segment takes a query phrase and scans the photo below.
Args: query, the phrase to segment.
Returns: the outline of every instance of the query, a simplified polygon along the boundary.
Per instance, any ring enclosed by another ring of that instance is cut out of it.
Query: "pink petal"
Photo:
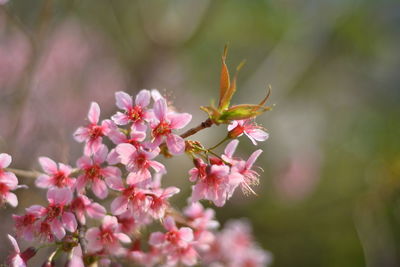
[[[106,213],[106,209],[104,207],[97,203],[92,203],[86,210],[87,214],[92,218],[99,219],[104,217]]]
[[[79,127],[74,133],[73,135],[75,140],[78,142],[83,142],[87,139],[89,138],[89,129],[85,127]]]
[[[229,132],[230,131],[233,130],[235,128],[239,125],[238,121],[234,121],[230,123],[227,128]]]
[[[254,138],[255,140],[260,141],[264,141],[268,139],[269,135],[269,134],[264,131],[260,129],[255,129],[251,130],[248,134]]]
[[[166,100],[162,98],[161,98],[155,102],[153,109],[154,113],[156,117],[159,121],[163,121],[166,117],[168,108],[167,105]]]
[[[15,238],[12,236],[8,234],[9,235],[7,235],[10,242],[13,247],[14,251],[15,252],[19,254],[20,252],[20,250],[17,242]]]
[[[90,139],[86,144],[84,148],[84,153],[86,156],[90,156],[95,153],[99,150],[102,144],[102,137],[99,137],[95,139]]]
[[[115,234],[117,238],[118,238],[120,242],[125,243],[130,243],[131,241],[130,237],[128,235],[121,233],[117,233]]]
[[[116,217],[114,216],[110,216],[108,215],[104,217],[102,222],[102,226],[104,229],[107,228],[113,229],[113,230],[117,228],[118,226],[118,221]]]
[[[246,162],[246,167],[247,169],[251,169],[251,168],[259,156],[262,152],[262,151],[263,150],[259,149],[254,152],[253,152],[249,158]]]
[[[63,225],[68,231],[73,232],[77,229],[77,222],[75,216],[70,212],[64,212],[63,216],[62,214],[62,219]]]
[[[70,189],[68,188],[51,188],[53,189],[49,189],[47,193],[47,198],[50,203],[65,204],[69,204],[72,200],[73,195]]]
[[[18,186],[18,180],[15,174],[11,172],[2,172],[4,173],[0,174],[0,182],[4,183],[5,184],[12,190],[16,189]]]
[[[54,161],[47,157],[40,157],[39,160],[39,162],[42,168],[45,172],[49,174],[53,174],[59,171],[58,170],[57,164]]]
[[[108,194],[108,190],[106,184],[103,180],[95,180],[92,184],[92,189],[93,193],[99,198],[102,199],[106,198]]]
[[[96,124],[98,123],[100,115],[100,109],[99,105],[95,102],[92,102],[88,113],[88,118],[91,123]]]
[[[128,124],[130,120],[128,116],[126,114],[119,112],[118,112],[112,116],[111,119],[118,125],[124,125]]]
[[[159,232],[155,232],[151,234],[149,240],[149,244],[153,246],[158,246],[164,243],[165,239],[165,235],[163,233]]]
[[[124,189],[123,181],[122,180],[120,176],[120,175],[118,176],[110,176],[105,178],[105,181],[108,187],[114,190],[121,191]],[[107,167],[110,168],[112,167]]]
[[[128,94],[122,91],[120,91],[115,93],[116,103],[117,107],[118,107],[123,110],[127,110],[132,107],[132,97]]]
[[[72,171],[72,170],[71,166],[63,164],[64,163],[59,163],[59,171],[63,172],[66,176],[69,176]]]
[[[2,169],[6,168],[11,164],[12,158],[11,156],[5,153],[1,153],[0,156],[0,169]]]
[[[104,162],[106,159],[108,154],[108,150],[106,146],[102,144],[103,145],[100,145],[97,151],[93,155],[93,159],[94,163],[100,164]]]
[[[66,234],[65,230],[62,226],[62,225],[58,219],[56,218],[50,223],[50,227],[52,232],[57,238],[57,239],[61,240],[65,235]]]
[[[227,157],[232,158],[233,155],[239,143],[240,142],[236,139],[229,142],[229,143],[226,147],[224,151],[224,153]]]
[[[163,193],[163,196],[168,197],[168,198],[180,192],[180,189],[176,187],[169,187],[165,189]]]
[[[169,113],[167,116],[170,121],[171,128],[174,129],[179,129],[183,128],[191,121],[192,117],[192,115],[188,113]]]
[[[96,252],[101,250],[103,247],[99,239],[100,231],[98,228],[91,228],[87,230],[85,237],[88,242],[87,247],[88,247],[88,251],[92,252]]]
[[[147,90],[141,90],[137,95],[135,100],[135,104],[141,106],[141,107],[145,107],[149,105],[151,96],[150,97],[150,92]]]
[[[166,139],[167,146],[170,153],[174,155],[177,155],[183,153],[185,150],[185,142],[183,138],[177,135],[173,134],[169,134]]]
[[[178,229],[176,227],[176,225],[174,219],[170,216],[168,216],[164,221],[164,226],[166,230],[171,231]]]
[[[119,144],[116,148],[117,153],[118,153],[122,164],[129,164],[130,160],[131,162],[131,157],[134,152],[136,152],[136,148],[132,145],[127,143],[122,143],[124,144]]]
[[[76,165],[77,163],[77,166],[81,169],[89,168],[93,164],[92,160],[88,157],[86,156],[82,156],[82,157],[78,159]]]
[[[156,172],[160,172],[165,173],[166,171],[165,166],[162,164],[156,161],[150,161],[149,164]]]
[[[123,213],[127,210],[128,202],[127,198],[121,196],[114,199],[111,204],[111,211],[113,215],[119,215]]]
[[[87,180],[86,179],[84,175],[80,175],[77,179],[75,184],[77,192],[82,192],[86,185]]]
[[[112,149],[107,157],[107,161],[110,165],[114,165],[120,163],[119,154],[117,153],[115,148],[113,149]]]
[[[181,239],[182,239],[187,242],[191,242],[193,239],[194,238],[192,229],[187,227],[183,227],[179,229],[179,231]]]
[[[8,192],[5,197],[6,201],[7,202],[13,207],[17,207],[18,205],[18,201],[17,197],[14,193],[10,192]]]
[[[156,102],[160,99],[164,98],[157,89],[153,89],[152,91],[151,89],[151,97],[153,98],[154,102]]]

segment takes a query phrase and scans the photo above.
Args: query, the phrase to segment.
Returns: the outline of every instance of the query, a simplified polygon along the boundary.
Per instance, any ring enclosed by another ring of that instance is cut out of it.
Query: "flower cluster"
[[[263,128],[254,123],[254,119],[264,107],[264,101],[259,105],[246,105],[229,107],[229,101],[233,94],[232,87],[222,84],[222,99],[216,113],[209,113],[209,118],[199,126],[178,135],[178,130],[183,129],[192,120],[192,115],[178,112],[157,90],[142,90],[133,98],[125,92],[116,92],[115,97],[118,111],[108,119],[101,120],[100,106],[94,102],[90,105],[86,125],[78,128],[74,134],[75,141],[84,143],[83,154],[73,166],[56,162],[46,157],[39,157],[39,163],[43,171],[35,180],[35,186],[47,190],[47,206],[31,205],[23,215],[13,215],[17,237],[30,241],[37,241],[54,246],[55,251],[45,264],[52,265],[57,255],[64,253],[69,254],[67,266],[73,267],[90,265],[96,262],[106,265],[120,261],[130,261],[146,266],[191,266],[201,263],[217,266],[266,266],[270,260],[269,254],[256,246],[253,241],[248,226],[238,223],[228,225],[226,229],[218,233],[219,224],[214,217],[214,210],[202,207],[201,200],[209,200],[217,206],[223,206],[239,187],[246,193],[254,193],[252,186],[258,185],[258,169],[253,166],[263,150],[258,149],[246,160],[233,155],[239,143],[237,138],[245,133],[253,143],[266,140],[268,135]],[[189,179],[193,184],[187,207],[181,212],[171,206],[170,199],[181,191],[176,187],[162,187],[162,178],[167,172],[167,167],[158,160],[162,156],[174,156],[185,154],[193,161],[194,166],[188,173]],[[11,157],[0,153],[0,190],[1,202],[7,202],[13,206],[17,205],[16,196],[9,191],[19,187],[14,173],[4,170],[11,163]],[[227,136],[213,148],[206,148],[199,142],[185,139],[200,130],[222,122],[228,124]],[[14,238],[9,236],[14,248],[9,261],[11,266],[25,266],[27,261],[35,254],[37,248],[31,248],[22,254]],[[219,155],[213,150],[230,139],[223,154]],[[155,232],[154,227],[159,222],[165,230]]]

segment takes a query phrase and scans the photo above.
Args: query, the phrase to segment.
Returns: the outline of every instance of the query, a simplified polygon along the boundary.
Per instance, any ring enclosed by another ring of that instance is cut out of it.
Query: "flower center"
[[[143,112],[142,107],[138,106],[134,106],[134,107],[130,109],[127,111],[127,115],[131,121],[136,122],[141,120],[143,116]]]
[[[54,176],[54,180],[55,184],[57,187],[61,187],[65,185],[67,178],[63,172],[57,172]]]
[[[110,229],[102,229],[100,236],[100,239],[102,243],[113,243],[117,240],[116,239],[114,235],[112,230]]]
[[[155,137],[166,135],[171,133],[171,129],[170,124],[164,121],[162,121],[153,129],[152,134]]]
[[[100,166],[95,164],[91,166],[85,170],[85,175],[91,180],[100,179],[101,177],[101,170]]]
[[[50,222],[51,221],[62,214],[63,212],[63,206],[61,205],[57,205],[57,204],[55,205],[50,205],[47,210],[47,218]]]
[[[180,239],[179,232],[175,231],[171,231],[166,233],[166,241],[167,239],[170,243],[174,244],[177,244],[178,243]]]
[[[98,125],[91,125],[89,131],[89,133],[90,139],[94,140],[98,138],[99,137],[103,136],[102,127]]]

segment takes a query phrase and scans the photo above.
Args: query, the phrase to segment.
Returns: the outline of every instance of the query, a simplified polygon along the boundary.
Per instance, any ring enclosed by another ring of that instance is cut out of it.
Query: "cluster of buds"
[[[266,98],[258,105],[242,105],[230,106],[230,101],[236,89],[236,75],[231,83],[225,62],[226,54],[224,50],[219,107],[203,107],[210,117],[198,126],[179,135],[177,131],[187,126],[193,117],[188,113],[177,113],[168,100],[156,90],[141,90],[134,98],[122,91],[115,94],[118,110],[110,119],[100,120],[100,107],[95,101],[91,104],[88,114],[88,124],[78,128],[74,134],[75,140],[84,144],[83,154],[73,166],[56,162],[46,157],[39,157],[39,163],[43,171],[36,177],[35,186],[47,190],[48,206],[32,205],[21,215],[13,215],[16,236],[29,241],[38,241],[55,249],[44,264],[53,265],[59,255],[65,254],[69,255],[66,266],[73,267],[95,265],[106,266],[131,262],[145,266],[191,266],[204,263],[208,266],[266,266],[270,261],[270,255],[255,244],[248,226],[241,223],[230,223],[225,230],[218,232],[219,224],[214,217],[214,210],[203,207],[200,201],[208,200],[220,207],[240,188],[246,193],[254,193],[253,186],[258,184],[258,173],[254,165],[262,150],[258,149],[246,160],[233,155],[239,143],[238,137],[245,135],[256,145],[256,141],[264,141],[269,137],[264,129],[253,122],[255,117],[270,108],[264,106]],[[193,161],[194,166],[188,173],[189,179],[193,184],[187,207],[181,212],[171,206],[170,199],[181,191],[176,187],[162,187],[162,178],[167,172],[167,168],[157,159],[162,156],[175,156],[185,154]],[[13,206],[17,206],[17,197],[9,191],[19,188],[16,176],[7,169],[12,157],[0,153],[0,195],[2,203],[7,202]],[[205,148],[200,142],[186,139],[202,129],[220,124],[227,124],[227,137],[211,148]],[[14,237],[8,236],[14,248],[9,260],[10,266],[24,266],[40,247],[30,248],[21,254]],[[222,155],[217,154],[214,149],[229,140]],[[154,231],[156,224],[162,224],[163,231]]]

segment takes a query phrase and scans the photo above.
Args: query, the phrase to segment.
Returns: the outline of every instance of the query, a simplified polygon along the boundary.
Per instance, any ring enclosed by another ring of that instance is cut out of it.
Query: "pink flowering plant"
[[[247,136],[254,145],[267,139],[268,135],[263,128],[254,122],[255,118],[271,108],[264,106],[269,94],[258,104],[230,105],[231,100],[236,90],[236,74],[232,80],[226,67],[226,48],[223,54],[219,101],[217,106],[200,107],[209,117],[196,127],[181,132],[193,118],[191,114],[177,112],[170,102],[156,90],[142,90],[134,97],[124,92],[115,92],[117,110],[111,118],[102,120],[99,105],[94,102],[90,105],[87,124],[77,129],[73,135],[76,141],[84,144],[83,153],[74,166],[56,162],[47,157],[39,157],[42,172],[30,172],[9,168],[11,156],[0,153],[0,204],[16,207],[18,202],[14,191],[23,186],[18,185],[17,176],[35,177],[35,186],[47,191],[47,204],[27,207],[24,213],[13,215],[16,232],[8,237],[13,247],[6,264],[16,267],[25,266],[41,247],[49,247],[53,249],[43,266],[54,266],[56,260],[67,259],[65,266],[73,267],[86,266],[116,266],[126,264],[145,266],[267,266],[271,260],[270,254],[257,246],[252,237],[249,224],[242,221],[229,222],[225,229],[219,230],[220,225],[212,208],[205,208],[200,202],[207,202],[219,207],[223,207],[239,187],[246,193],[254,193],[253,187],[259,183],[259,168],[255,167],[256,161],[263,150],[257,149],[246,160],[234,155],[242,135]],[[194,163],[187,176],[193,187],[187,205],[181,212],[170,203],[181,190],[175,186],[163,187],[162,176],[168,173],[168,167],[160,162],[160,157],[174,157],[184,154]],[[192,137],[198,132],[214,125],[226,125],[227,131],[226,137],[209,149]],[[39,244],[20,251],[16,238],[32,241]],[[215,149],[227,143],[222,154],[218,154]]]

